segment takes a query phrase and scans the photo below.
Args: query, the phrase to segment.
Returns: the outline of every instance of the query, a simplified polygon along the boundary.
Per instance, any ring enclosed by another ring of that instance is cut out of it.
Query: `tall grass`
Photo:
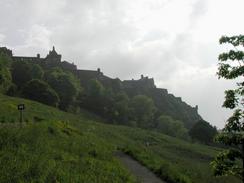
[[[137,182],[136,178],[131,175],[114,156],[115,151],[122,150],[150,169],[160,177],[168,182],[176,183],[238,183],[239,181],[232,177],[215,178],[212,174],[209,163],[220,149],[216,148],[187,142],[161,134],[154,132],[140,129],[121,126],[117,126],[99,123],[100,119],[94,115],[86,112],[82,112],[78,115],[63,112],[51,107],[27,100],[9,97],[0,95],[0,183],[43,182],[84,182],[88,183],[105,182]],[[20,103],[25,103],[26,107],[24,114],[25,123],[22,126],[18,124],[18,118],[19,114],[15,106]]]

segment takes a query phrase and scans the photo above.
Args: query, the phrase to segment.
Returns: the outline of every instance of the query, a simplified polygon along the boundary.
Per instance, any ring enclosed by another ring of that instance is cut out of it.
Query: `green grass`
[[[209,163],[221,149],[197,144],[193,144],[155,132],[140,129],[121,126],[117,126],[99,123],[100,119],[94,115],[83,111],[78,115],[63,112],[51,107],[27,100],[0,95],[0,124],[0,145],[0,183],[39,182],[95,182],[136,182],[136,178],[127,171],[116,158],[113,154],[118,150],[122,150],[136,159],[153,171],[159,176],[170,182],[215,183],[235,183],[242,182],[232,177],[227,177],[215,178],[212,173]],[[27,106],[24,115],[24,121],[27,121],[22,126],[17,125],[19,113],[16,108],[18,103],[23,103]]]

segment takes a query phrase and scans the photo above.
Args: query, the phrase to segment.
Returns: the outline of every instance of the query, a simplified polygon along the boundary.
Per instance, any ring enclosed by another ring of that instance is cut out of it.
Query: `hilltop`
[[[32,64],[37,64],[42,67],[44,71],[59,67],[66,71],[71,72],[74,76],[78,78],[80,84],[83,88],[87,88],[89,86],[89,82],[94,79],[98,81],[102,84],[104,88],[110,89],[115,93],[124,92],[131,98],[137,95],[146,95],[152,99],[159,113],[164,115],[171,116],[173,119],[178,120],[183,122],[185,127],[189,129],[198,121],[202,119],[198,112],[198,107],[192,107],[183,101],[180,97],[176,97],[172,94],[168,93],[167,89],[157,88],[154,82],[154,78],[144,77],[142,74],[140,79],[136,80],[126,80],[122,81],[118,78],[111,78],[105,75],[99,68],[96,70],[85,70],[77,69],[76,65],[67,61],[62,61],[62,55],[58,53],[55,49],[55,47],[48,53],[46,57],[41,58],[40,54],[36,54],[38,55],[33,57],[21,56],[17,56],[13,55],[12,50],[10,50],[5,47],[0,47],[0,54],[6,55],[14,61],[12,62],[26,62]],[[82,107],[88,108],[83,105]]]

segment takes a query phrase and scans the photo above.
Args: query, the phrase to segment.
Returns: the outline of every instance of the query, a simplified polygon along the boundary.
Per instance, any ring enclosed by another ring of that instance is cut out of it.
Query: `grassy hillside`
[[[136,182],[136,178],[127,171],[116,158],[115,153],[118,150],[122,150],[133,157],[152,170],[157,174],[170,182],[215,183],[240,182],[232,177],[216,178],[212,176],[211,169],[209,163],[220,149],[196,144],[191,144],[184,141],[161,134],[145,130],[120,126],[109,125],[98,123],[99,118],[91,114],[83,112],[79,115],[74,115],[31,101],[0,95],[0,138],[0,183],[11,182],[87,182]],[[24,113],[25,122],[22,126],[17,123],[19,114],[15,106],[20,103],[25,103],[26,109]]]

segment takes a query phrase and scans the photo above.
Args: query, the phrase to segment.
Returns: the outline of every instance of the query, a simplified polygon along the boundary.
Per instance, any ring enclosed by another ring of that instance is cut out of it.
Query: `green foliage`
[[[209,144],[213,143],[214,138],[217,134],[217,129],[209,124],[209,123],[203,120],[200,120],[190,129],[189,134],[191,137],[193,139],[206,144]]]
[[[84,93],[85,95],[83,98],[82,102],[81,100],[81,107],[84,107],[98,114],[102,115],[104,110],[103,109],[104,105],[103,102],[103,98],[105,89],[101,82],[95,79],[91,79],[93,80],[89,80],[88,85],[85,89]]]
[[[101,101],[103,110],[102,111],[102,115],[112,123],[114,123],[116,119],[115,120],[116,112],[114,105],[115,105],[114,96],[115,95],[112,89],[110,88],[106,88],[103,93]]]
[[[57,94],[48,84],[43,81],[36,79],[35,79],[28,82],[23,89],[22,93],[24,97],[33,100],[38,101],[40,102],[48,105],[57,107],[59,103],[59,98]]]
[[[154,103],[152,99],[144,95],[136,95],[138,96],[133,97],[130,103],[130,105],[132,112],[132,116],[135,121],[136,121],[138,126],[140,127],[147,128],[152,126],[152,122],[154,115],[155,110],[156,110]]]
[[[101,97],[104,93],[105,88],[104,87],[101,82],[100,83],[97,79],[93,79],[89,81],[86,94],[90,96],[91,97]]]
[[[8,56],[1,54],[0,55],[0,93],[6,93],[10,87],[12,82],[12,79],[10,71],[9,66],[11,62],[11,60]]]
[[[157,122],[156,129],[160,132],[164,133],[171,136],[186,139],[188,139],[188,135],[187,130],[184,126],[182,122],[178,120],[175,120],[169,116],[161,115],[157,120]]]
[[[12,78],[13,82],[18,88],[22,88],[26,83],[32,79],[31,72],[31,67],[27,62],[23,61],[16,61],[12,63],[12,69],[11,74],[12,72]]]
[[[17,96],[18,94],[18,90],[17,86],[13,83],[12,82],[8,89],[6,93],[6,95],[11,96]]]
[[[12,60],[8,55],[4,54],[1,52],[0,53],[0,68],[5,67],[10,67],[11,63],[12,65]]]
[[[37,64],[32,64],[31,73],[32,79],[41,79],[39,80],[43,79],[44,74],[44,70]]]
[[[50,86],[57,92],[60,99],[60,102],[59,107],[64,110],[67,110],[69,106],[73,103],[78,95],[80,88],[79,82],[75,76],[69,72],[65,72],[62,70],[58,68],[55,68],[45,74],[45,79]]]
[[[115,112],[115,120],[119,122],[121,124],[128,124],[129,116],[130,109],[129,108],[129,99],[126,93],[125,92],[121,92],[116,94],[114,102],[115,102],[114,106]]]
[[[218,74],[219,78],[230,79],[238,79],[237,88],[230,90],[225,91],[225,100],[222,107],[228,108],[234,110],[233,115],[228,119],[224,129],[222,133],[215,139],[220,142],[221,142],[230,147],[235,148],[224,152],[218,155],[212,163],[214,170],[214,174],[219,176],[222,175],[234,175],[244,180],[244,170],[243,166],[244,156],[244,135],[243,137],[244,127],[243,121],[244,117],[243,104],[244,86],[244,82],[240,79],[243,79],[244,71],[244,53],[243,49],[244,45],[244,38],[243,34],[238,36],[231,36],[233,37],[224,36],[219,40],[220,44],[228,44],[234,47],[235,49],[228,52],[223,53],[219,55],[219,63]]]
[[[215,176],[226,175],[232,175],[242,179],[243,169],[240,164],[242,164],[237,160],[242,158],[242,156],[241,152],[235,149],[231,149],[223,151],[216,156],[215,160],[211,163],[215,171],[214,170],[214,174]],[[239,163],[234,163],[237,162]]]
[[[11,82],[12,78],[11,79],[11,74],[8,68],[6,68],[2,67],[1,69],[0,67],[0,92],[2,93],[6,93],[11,86]]]

